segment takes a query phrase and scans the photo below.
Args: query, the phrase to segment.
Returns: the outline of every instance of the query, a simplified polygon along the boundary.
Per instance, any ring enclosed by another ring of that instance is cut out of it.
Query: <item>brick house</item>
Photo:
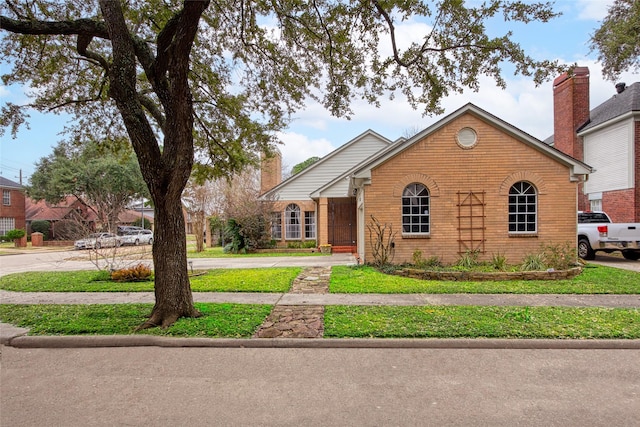
[[[22,185],[0,176],[0,188],[2,191],[2,203],[0,206],[0,236],[4,236],[7,231],[15,229],[26,229],[25,214],[25,197]]]
[[[282,182],[281,177],[281,159],[279,155],[263,162],[261,166],[261,187],[262,199],[272,201],[272,211],[271,237],[281,246],[296,242],[315,241],[317,245],[324,244],[331,244],[335,251],[356,251],[357,229],[355,199],[349,192],[349,176],[345,173],[365,159],[389,145],[391,141],[372,131],[368,130],[340,147],[297,174]]]
[[[31,225],[34,221],[49,221],[51,228],[48,236],[50,240],[68,239],[72,240],[92,231],[99,230],[102,226],[97,215],[94,210],[89,207],[75,196],[67,196],[59,202],[54,204],[41,200],[37,201],[27,197],[25,204],[25,210],[27,229],[28,234],[32,234]],[[120,225],[129,225],[140,220],[142,215],[140,211],[128,210],[121,212],[118,219]],[[153,217],[146,214],[143,216],[153,224]]]
[[[352,242],[363,262],[372,261],[371,240],[376,237],[367,231],[372,216],[395,231],[395,263],[411,262],[415,251],[420,250],[425,258],[435,256],[445,263],[455,262],[466,251],[477,251],[482,259],[490,259],[493,254],[504,254],[510,262],[518,262],[526,255],[537,252],[542,244],[576,244],[577,185],[592,171],[589,166],[527,134],[472,104],[467,104],[411,138],[399,140],[393,143],[379,136],[380,147],[375,153],[363,155],[362,160],[353,166],[334,170],[334,178],[317,187],[306,187],[311,209],[318,211],[318,244],[331,243],[329,229],[356,220]],[[345,215],[330,217],[331,197],[344,204]]]
[[[616,90],[610,99],[590,110],[589,93],[589,69],[585,67],[577,67],[571,77],[565,73],[554,80],[554,135],[545,141],[560,150],[592,166],[594,171],[580,188],[578,209],[583,210],[605,210],[615,222],[640,222],[640,150],[640,81],[628,86],[623,83],[616,84]]]

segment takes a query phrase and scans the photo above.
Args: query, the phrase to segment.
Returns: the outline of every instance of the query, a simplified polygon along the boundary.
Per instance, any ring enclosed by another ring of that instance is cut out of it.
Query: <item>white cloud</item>
[[[5,85],[0,85],[0,98],[8,97],[10,96],[10,92]]]
[[[578,0],[576,3],[576,8],[579,10],[578,15],[578,19],[585,20],[593,20],[600,21],[604,19],[607,14],[607,10],[610,5],[613,4],[613,0]]]
[[[283,166],[286,170],[290,170],[295,165],[311,157],[323,157],[332,151],[336,148],[329,140],[323,138],[315,139],[311,139],[304,135],[294,132],[282,132],[277,135],[283,144],[279,147],[282,154],[282,162]]]

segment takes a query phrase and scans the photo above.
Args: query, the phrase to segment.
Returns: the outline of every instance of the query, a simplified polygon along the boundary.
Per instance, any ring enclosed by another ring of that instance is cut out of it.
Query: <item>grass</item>
[[[619,309],[591,307],[586,308],[564,307],[505,307],[441,306],[408,307],[382,306],[326,306],[325,311],[325,337],[350,338],[476,338],[595,339],[640,339],[640,309]]]
[[[464,338],[603,339],[640,339],[640,309],[630,309],[555,307],[478,307],[456,306],[411,306],[407,307],[375,306],[326,306],[324,319],[326,338]],[[94,305],[0,305],[0,321],[31,329],[29,335],[132,335],[135,327],[142,323],[152,308],[152,304]],[[143,334],[179,337],[250,338],[271,311],[270,305],[196,303],[196,308],[204,315],[199,318],[178,320],[171,328],[164,330],[157,328],[137,332]]]
[[[128,304],[106,305],[0,305],[0,320],[21,327],[30,328],[29,335],[123,335],[132,334],[135,328],[145,321],[152,308],[152,304]],[[204,316],[192,319],[179,319],[172,327],[165,330],[158,328],[148,329],[137,333],[139,334],[184,337],[249,338],[256,330],[270,312],[271,305],[220,304],[204,303],[195,303],[196,307]]]
[[[546,294],[640,294],[640,273],[603,266],[588,264],[579,276],[568,280],[529,281],[525,280],[515,281],[496,281],[476,282],[421,280],[385,274],[369,266],[333,266],[330,284],[330,293],[433,293],[437,294],[456,293],[482,293],[495,294],[504,293],[527,294],[539,293]]]
[[[120,283],[111,281],[107,273],[99,271],[75,271],[71,272],[35,272],[17,273],[0,277],[0,289],[23,292],[132,292],[153,291],[153,281],[133,282]],[[208,270],[205,275],[191,277],[191,284],[192,290],[198,292],[276,292],[280,293],[288,291],[294,279],[301,271],[301,267],[282,267],[280,268],[231,269],[222,269]]]
[[[195,252],[195,245],[188,245],[188,258],[229,258],[274,257],[288,257],[292,256],[296,257],[315,256],[325,256],[329,254],[323,254],[318,251],[314,252],[310,252],[309,250],[302,250],[299,252],[266,252],[254,253],[240,254],[224,253],[223,247],[206,248],[201,252]]]

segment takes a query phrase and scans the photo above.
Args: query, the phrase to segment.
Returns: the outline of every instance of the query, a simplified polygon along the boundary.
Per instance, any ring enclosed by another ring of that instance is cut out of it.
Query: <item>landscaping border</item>
[[[558,270],[550,269],[546,271],[488,272],[466,271],[444,271],[424,270],[412,268],[401,269],[393,272],[396,275],[423,280],[460,281],[502,281],[525,280],[562,280],[571,279],[582,273],[582,267],[578,266],[567,270]]]

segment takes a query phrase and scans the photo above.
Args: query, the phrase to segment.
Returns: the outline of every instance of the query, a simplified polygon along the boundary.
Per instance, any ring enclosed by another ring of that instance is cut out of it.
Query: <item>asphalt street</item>
[[[149,347],[82,349],[20,349],[2,346],[1,395],[1,426],[187,426],[200,425],[225,426],[552,426],[636,426],[640,411],[640,353],[636,350],[524,350],[452,349],[159,348]]]

